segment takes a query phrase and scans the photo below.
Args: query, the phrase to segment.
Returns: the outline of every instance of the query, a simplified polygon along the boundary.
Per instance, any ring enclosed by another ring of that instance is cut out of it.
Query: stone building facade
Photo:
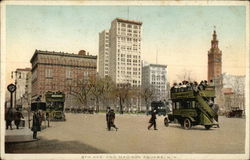
[[[15,107],[18,106],[26,107],[27,106],[26,101],[27,103],[27,98],[26,96],[27,90],[26,86],[28,86],[27,82],[28,76],[29,76],[31,72],[31,68],[20,68],[16,69],[12,74],[13,79],[15,76],[15,83],[17,88],[14,94],[15,94],[15,99],[16,97],[15,103]],[[14,74],[16,75],[13,75]]]
[[[108,76],[109,72],[109,30],[104,30],[100,33],[99,34],[99,48],[98,65],[98,72],[101,78],[105,78],[103,77]]]
[[[109,35],[110,33],[110,46],[109,71],[109,75],[116,84],[129,84],[135,87],[141,86],[141,30],[142,22],[129,20],[117,18],[112,21],[110,30]]]
[[[59,91],[64,92],[66,96],[66,100],[70,92],[77,87],[77,83],[82,80],[86,80],[92,78],[96,76],[97,62],[97,56],[88,55],[84,50],[80,50],[78,54],[73,54],[61,52],[56,52],[36,50],[30,61],[32,65],[32,99],[36,98],[37,96],[41,96],[44,101],[44,94],[48,91],[56,92]]]
[[[153,92],[152,100],[158,101],[160,100],[162,101],[167,99],[167,65],[154,64],[150,64],[145,66],[142,68],[142,87],[145,88],[150,87],[150,88]]]

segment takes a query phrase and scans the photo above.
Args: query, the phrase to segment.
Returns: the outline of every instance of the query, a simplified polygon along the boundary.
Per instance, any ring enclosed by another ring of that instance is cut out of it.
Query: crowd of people
[[[176,84],[178,83],[174,83],[172,87],[171,88],[171,92],[182,92],[192,90],[196,91],[201,90],[207,89],[205,88],[208,86],[213,86],[214,84],[213,85],[213,80],[210,80],[209,84],[206,80],[202,80],[198,85],[198,82],[194,81],[194,82],[185,81],[186,80],[182,81],[183,82]]]

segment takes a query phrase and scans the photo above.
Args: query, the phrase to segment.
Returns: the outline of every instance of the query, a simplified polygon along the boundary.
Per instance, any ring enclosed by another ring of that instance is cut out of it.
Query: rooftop
[[[38,54],[53,55],[60,56],[73,57],[84,58],[93,59],[97,59],[97,56],[89,55],[77,54],[71,53],[61,52],[49,51],[35,50],[35,52],[32,57],[30,61],[31,63],[37,55]]]
[[[16,71],[31,71],[31,68],[17,68]]]
[[[120,18],[118,18],[114,19],[118,22],[122,22],[134,24],[138,25],[142,25],[142,22],[138,21],[131,20]]]
[[[150,64],[143,66],[146,67],[162,67],[166,68],[167,66],[168,65],[158,64]]]

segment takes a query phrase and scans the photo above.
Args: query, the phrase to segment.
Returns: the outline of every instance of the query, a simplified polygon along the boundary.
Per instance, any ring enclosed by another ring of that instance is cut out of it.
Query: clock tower
[[[208,52],[208,81],[213,80],[215,76],[216,77],[220,75],[221,75],[222,71],[222,52],[218,47],[218,43],[216,31],[214,29],[213,35],[213,39],[211,41],[211,47],[209,51]]]

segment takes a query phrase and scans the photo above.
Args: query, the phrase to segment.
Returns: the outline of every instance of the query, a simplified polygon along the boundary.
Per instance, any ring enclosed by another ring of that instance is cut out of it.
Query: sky
[[[111,25],[111,21],[118,17],[127,19],[136,20],[143,22],[142,29],[142,60],[152,63],[164,64],[168,66],[168,79],[170,82],[179,81],[178,77],[186,72],[190,72],[193,79],[200,80],[207,79],[207,54],[211,44],[212,35],[215,25],[219,43],[219,47],[222,51],[222,72],[237,75],[245,75],[246,62],[246,44],[245,46],[246,34],[245,22],[246,10],[245,6],[157,6],[153,5],[149,6],[110,6],[106,5],[100,6],[62,6],[6,5],[6,77],[7,83],[11,81],[9,74],[17,68],[31,67],[30,60],[36,49],[42,50],[67,52],[76,54],[79,50],[83,49],[93,55],[98,55],[99,32],[105,29],[109,29]]]

